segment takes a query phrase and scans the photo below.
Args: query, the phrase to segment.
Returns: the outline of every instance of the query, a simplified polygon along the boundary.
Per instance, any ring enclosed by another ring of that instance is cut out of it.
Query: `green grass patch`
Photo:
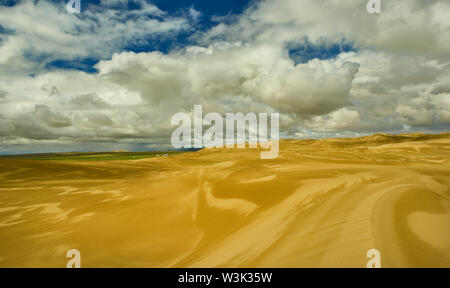
[[[104,161],[127,160],[135,160],[147,158],[162,157],[166,157],[178,154],[193,152],[191,151],[153,151],[151,152],[80,152],[58,153],[47,153],[33,154],[11,155],[0,155],[0,159],[27,159],[38,160],[61,161]]]

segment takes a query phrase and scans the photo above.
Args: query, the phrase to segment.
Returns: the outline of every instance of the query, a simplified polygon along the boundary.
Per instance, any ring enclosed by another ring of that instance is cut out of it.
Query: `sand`
[[[362,138],[314,140],[281,140],[279,158],[271,160],[259,160],[259,151],[252,149],[205,149],[197,152],[141,160],[72,162],[10,159],[0,159],[0,267],[65,267],[68,260],[65,256],[69,248],[81,251],[81,267],[366,267],[368,249],[380,250],[382,267],[450,267],[450,133],[437,135],[418,134],[395,136],[379,134]]]

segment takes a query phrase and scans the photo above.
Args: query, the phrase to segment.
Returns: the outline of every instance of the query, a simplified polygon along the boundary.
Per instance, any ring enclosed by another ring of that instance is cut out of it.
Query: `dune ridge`
[[[82,256],[82,267],[366,267],[366,252],[374,248],[380,250],[382,267],[450,267],[450,133],[431,135],[417,133],[398,135],[377,134],[365,137],[312,140],[281,140],[279,158],[261,161],[258,149],[208,149],[173,156],[126,161],[60,162],[23,159],[0,159],[0,267],[65,267],[67,249],[78,249]]]

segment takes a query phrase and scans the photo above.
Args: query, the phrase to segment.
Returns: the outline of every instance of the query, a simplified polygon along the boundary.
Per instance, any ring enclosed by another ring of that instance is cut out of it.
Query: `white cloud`
[[[316,131],[329,132],[333,132],[341,130],[348,128],[353,129],[351,128],[356,128],[360,121],[360,117],[358,112],[353,110],[349,110],[348,108],[342,108],[332,112],[327,115],[323,116],[314,116],[310,122],[309,120],[307,126],[316,130]]]
[[[373,48],[391,53],[416,55],[434,57],[444,60],[448,58],[448,52],[450,48],[450,37],[442,37],[449,34],[450,24],[448,16],[450,12],[450,3],[444,1],[432,0],[382,1],[382,14],[369,14],[366,10],[366,1],[350,0],[325,0],[321,1],[313,0],[263,0],[255,2],[237,21],[230,24],[221,23],[204,34],[203,40],[207,42],[215,38],[237,40],[235,39],[275,43],[300,42],[306,37],[313,42],[321,41],[340,42],[343,38],[359,47]]]
[[[0,10],[0,20],[15,32],[6,36],[0,46],[0,89],[0,142],[4,145],[49,145],[77,143],[141,143],[166,144],[171,133],[170,118],[176,112],[191,110],[195,104],[202,104],[204,113],[280,111],[282,134],[289,137],[351,136],[375,132],[401,132],[404,128],[425,131],[447,131],[450,123],[450,65],[448,58],[450,35],[449,4],[441,1],[383,1],[383,14],[371,15],[365,11],[365,1],[268,0],[257,2],[241,15],[223,20],[215,27],[194,37],[200,43],[164,54],[159,52],[138,53],[120,52],[125,43],[141,40],[144,35],[168,34],[190,28],[188,23],[200,17],[199,11],[191,7],[185,18],[170,17],[153,5],[140,1],[142,9],[120,14],[115,8],[128,3],[120,0],[112,2],[103,10],[94,7],[79,18],[46,1],[24,2],[17,6]],[[357,51],[296,64],[289,56],[287,43],[302,44],[306,36],[313,43],[341,43],[344,37]],[[98,73],[89,74],[77,71],[47,70],[39,60],[24,56],[31,50],[31,56],[48,53],[50,59],[75,59],[79,57],[95,57],[104,58],[96,66]]]
[[[5,67],[11,67],[18,72],[31,73],[45,69],[45,64],[53,60],[59,59],[70,60],[84,58],[102,59],[110,57],[112,53],[126,47],[141,43],[144,38],[160,35],[168,35],[190,28],[187,19],[168,16],[155,6],[144,1],[135,1],[142,8],[138,10],[115,10],[118,1],[111,2],[109,6],[89,6],[79,14],[68,14],[64,6],[46,1],[24,1],[11,7],[2,6],[0,10],[0,24],[13,33],[5,36],[0,47],[0,73],[10,75],[13,71],[9,69],[5,71]]]
[[[193,7],[190,7],[189,10],[189,14],[191,18],[195,21],[197,21],[201,18],[202,14],[201,12],[197,10]]]

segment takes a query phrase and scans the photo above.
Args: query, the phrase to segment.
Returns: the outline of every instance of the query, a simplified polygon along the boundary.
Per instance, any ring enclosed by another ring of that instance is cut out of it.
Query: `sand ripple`
[[[430,136],[421,134],[393,136],[381,134],[362,138],[295,141],[281,140],[279,159],[259,160],[259,151],[232,149],[210,149],[158,159],[145,159],[133,161],[93,162],[49,162],[33,160],[0,160],[0,267],[65,267],[67,250],[75,248],[81,251],[84,267],[345,267],[365,267],[367,250],[380,249],[383,267],[450,267],[450,134]]]

